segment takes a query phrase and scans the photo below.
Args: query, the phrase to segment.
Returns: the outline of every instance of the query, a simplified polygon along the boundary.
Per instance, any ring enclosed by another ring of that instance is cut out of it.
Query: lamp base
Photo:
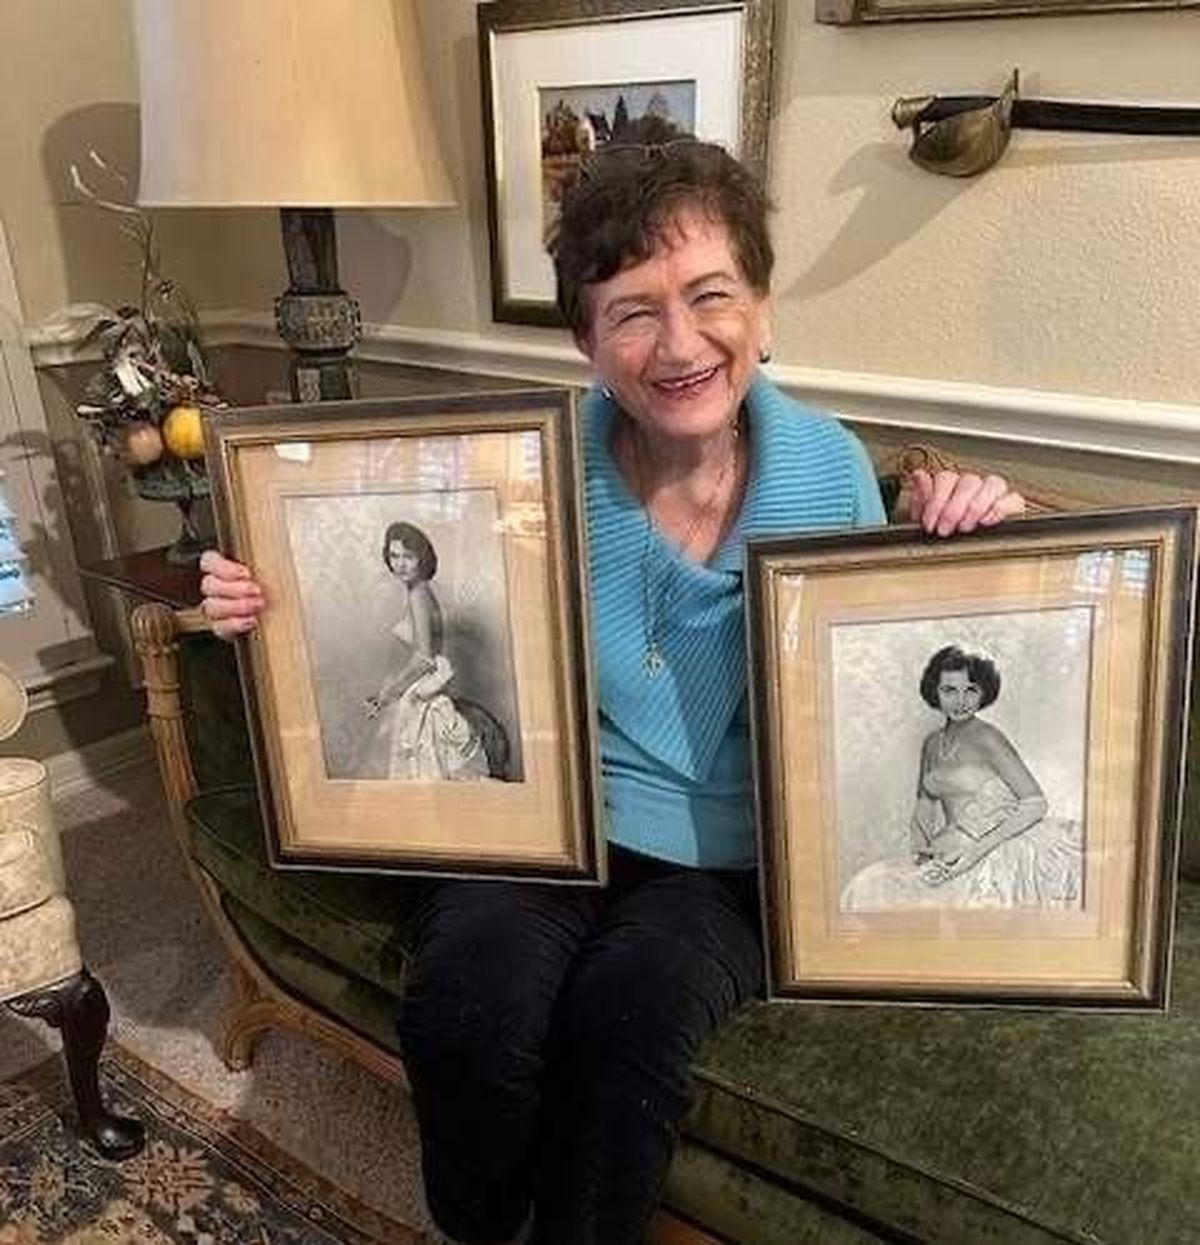
[[[284,251],[291,285],[275,302],[277,331],[292,351],[289,373],[293,400],[304,402],[353,398],[357,393],[357,379],[350,353],[362,335],[359,304],[339,286],[335,219],[332,209],[282,208],[280,212]]]
[[[358,379],[355,361],[348,351],[339,353],[318,353],[305,349],[298,349],[293,344],[289,362],[289,389],[294,402],[309,402],[352,399],[358,396]]]

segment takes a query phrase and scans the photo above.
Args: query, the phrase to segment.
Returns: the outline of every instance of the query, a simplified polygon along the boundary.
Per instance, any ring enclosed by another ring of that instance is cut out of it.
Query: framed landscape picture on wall
[[[584,556],[573,398],[566,391],[540,390],[438,398],[318,404],[221,412],[205,423],[222,546],[253,568],[269,604],[256,630],[239,642],[239,661],[271,858],[275,864],[599,882],[603,876],[592,686],[588,656]]]
[[[546,325],[563,324],[555,304],[553,269],[545,248],[554,229],[562,190],[596,148],[628,141],[631,126],[653,117],[658,135],[691,135],[721,143],[758,172],[765,172],[773,0],[493,0],[478,7],[490,231],[493,314],[497,321]]]
[[[1126,1007],[1165,1007],[1178,836],[1195,577],[1196,510],[1174,507],[1032,518],[943,542],[906,529],[751,541],[747,580],[770,989],[773,998],[1040,1003]]]

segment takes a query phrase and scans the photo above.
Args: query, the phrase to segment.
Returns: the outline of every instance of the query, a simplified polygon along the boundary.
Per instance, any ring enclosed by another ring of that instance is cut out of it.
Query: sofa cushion
[[[191,855],[225,892],[300,943],[318,950],[325,960],[397,997],[402,990],[413,923],[428,881],[384,875],[271,868],[267,858],[255,790],[249,786],[234,786],[201,793],[186,808]]]
[[[1191,1192],[1200,1163],[1200,1125],[1192,1104],[1200,1068],[1200,885],[1181,886],[1171,1009],[1167,1016],[1019,1010],[755,1004],[734,1015],[700,1053],[696,1066],[698,1096],[668,1191],[672,1205],[708,1224],[714,1205],[724,1205],[732,1239],[868,1242],[901,1234],[935,1245],[1047,1245],[1064,1241],[1090,1245],[1200,1241],[1200,1203]],[[428,884],[419,880],[269,868],[253,790],[241,786],[203,794],[188,809],[193,855],[230,897],[226,907],[269,972],[326,1011],[395,1052],[391,1013],[400,990],[416,909]],[[845,1207],[858,1224],[840,1237],[819,1234],[829,1207]]]
[[[731,1242],[745,1242],[751,1245],[896,1245],[896,1235],[880,1236],[867,1225],[845,1215],[842,1207],[818,1202],[751,1166],[713,1151],[684,1136],[676,1148],[662,1197],[674,1212]]]
[[[1180,895],[1171,1009],[1168,1015],[966,1009],[757,1004],[736,1014],[704,1049],[697,1065],[700,1093],[686,1130],[709,1147],[741,1158],[815,1196],[852,1208],[870,1222],[935,1245],[1037,1245],[1065,1241],[1101,1245],[1200,1241],[1200,1200],[1194,1192],[1200,1165],[1200,1116],[1194,1102],[1200,1078],[1200,886],[1184,883]]]
[[[274,980],[288,991],[393,1054],[399,1055],[399,1043],[395,1020],[395,996],[361,978],[347,975],[343,969],[266,920],[228,894],[222,901],[222,906],[255,958]]]

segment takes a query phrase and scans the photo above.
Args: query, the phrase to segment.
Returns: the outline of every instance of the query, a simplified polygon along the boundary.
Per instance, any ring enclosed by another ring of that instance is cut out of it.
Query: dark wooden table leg
[[[38,1017],[61,1031],[65,1058],[83,1135],[104,1158],[119,1160],[131,1157],[142,1149],[144,1142],[144,1127],[139,1121],[111,1114],[104,1106],[98,1080],[99,1057],[105,1041],[110,1014],[108,1002],[102,986],[85,968],[79,974],[38,992],[9,1001],[8,1005],[19,1014]]]

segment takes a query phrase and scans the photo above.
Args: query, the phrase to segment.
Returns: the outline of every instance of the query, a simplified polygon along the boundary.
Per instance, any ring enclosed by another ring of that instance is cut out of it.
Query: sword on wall
[[[1127,104],[1103,104],[1019,98],[1019,74],[1015,69],[1000,96],[977,95],[947,96],[928,95],[898,98],[892,107],[892,118],[897,127],[914,131],[909,157],[928,171],[944,175],[963,177],[978,175],[997,162],[1006,150],[1013,128],[1044,130],[1200,137],[1200,107]]]

